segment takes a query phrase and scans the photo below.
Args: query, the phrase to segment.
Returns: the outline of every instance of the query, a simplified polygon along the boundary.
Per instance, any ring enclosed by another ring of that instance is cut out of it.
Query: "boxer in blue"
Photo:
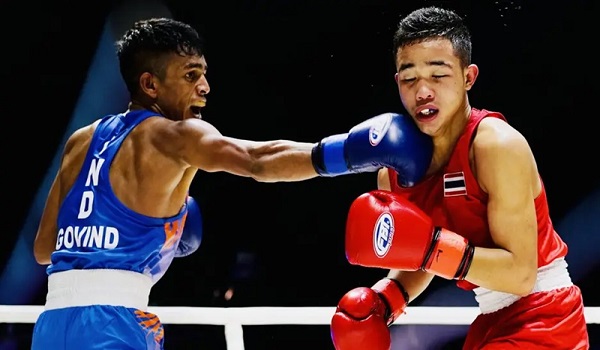
[[[307,180],[319,176],[334,176],[358,172],[375,171],[383,165],[397,170],[400,183],[410,186],[423,176],[431,159],[432,143],[429,137],[419,132],[409,117],[390,113],[374,117],[358,125],[347,133],[328,137],[317,143],[305,143],[282,140],[258,142],[227,137],[201,118],[201,108],[205,106],[210,88],[206,77],[207,65],[199,34],[188,25],[171,19],[155,18],[137,22],[116,44],[122,76],[132,97],[127,111],[104,117],[74,132],[66,142],[60,166],[48,195],[34,244],[34,255],[39,264],[48,265],[48,290],[45,308],[35,325],[32,343],[32,350],[162,349],[164,330],[157,316],[146,311],[151,287],[164,275],[174,257],[189,255],[199,247],[202,236],[201,212],[195,200],[188,195],[190,184],[198,170],[209,172],[222,171],[264,182]]]

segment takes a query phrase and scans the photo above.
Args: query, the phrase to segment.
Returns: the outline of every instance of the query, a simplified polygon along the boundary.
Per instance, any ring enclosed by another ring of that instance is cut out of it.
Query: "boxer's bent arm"
[[[404,271],[391,269],[388,273],[387,277],[397,280],[405,289],[409,297],[409,302],[415,300],[429,285],[433,279],[434,275],[424,271]],[[378,171],[377,184],[378,189],[383,190],[392,191],[387,168],[383,168]]]
[[[473,144],[477,178],[482,189],[488,193],[488,223],[492,239],[498,248],[492,249],[476,247],[473,260],[466,278],[470,282],[489,289],[520,295],[528,295],[535,284],[537,269],[537,223],[535,205],[535,199],[541,191],[541,184],[532,152],[524,137],[503,121],[493,118],[486,118],[482,123]]]
[[[262,182],[293,181],[299,181],[314,178],[317,174],[312,164],[311,151],[314,144],[284,140],[279,140],[259,142],[239,139],[223,136],[213,125],[198,119],[190,119],[175,123],[163,132],[160,140],[161,148],[172,156],[180,159],[189,165],[208,172],[224,171],[239,176],[250,177]]]
[[[432,281],[435,275],[424,271],[404,271],[391,269],[386,277],[397,280],[403,286],[409,297],[409,302],[414,301],[429,285]]]
[[[77,130],[70,136],[65,145],[58,172],[54,179],[47,197],[38,227],[33,246],[34,256],[38,263],[44,265],[50,264],[50,259],[51,253],[55,250],[57,233],[57,219],[60,206],[64,198],[74,183],[79,172],[88,149],[93,132],[98,121],[93,124]]]
[[[50,259],[51,253],[55,250],[57,230],[56,222],[60,205],[60,180],[57,174],[52,184],[43,210],[33,246],[33,250],[35,259],[39,264],[44,265],[50,264]]]

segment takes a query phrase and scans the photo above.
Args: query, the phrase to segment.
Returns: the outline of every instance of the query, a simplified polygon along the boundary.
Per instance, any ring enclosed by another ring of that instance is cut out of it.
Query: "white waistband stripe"
[[[151,278],[143,274],[125,270],[103,269],[95,269],[93,270],[73,270],[54,273],[48,276],[48,290],[45,307],[47,310],[78,306],[101,305],[123,306],[143,310],[147,310],[150,291],[153,284]]]
[[[537,280],[531,293],[549,291],[574,285],[573,284],[567,269],[567,263],[564,258],[560,258],[547,265],[538,269]],[[479,305],[480,310],[484,314],[495,312],[512,304],[521,298],[520,296],[508,293],[500,292],[478,287],[473,290],[475,294],[475,298]]]

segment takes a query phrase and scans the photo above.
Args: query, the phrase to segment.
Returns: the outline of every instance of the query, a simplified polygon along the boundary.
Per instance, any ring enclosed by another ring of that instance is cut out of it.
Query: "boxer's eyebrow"
[[[444,66],[450,68],[452,68],[452,65],[449,63],[445,61],[441,60],[435,60],[433,61],[426,61],[427,65],[438,66]]]
[[[201,63],[197,63],[193,62],[195,63],[189,63],[184,66],[184,70],[185,69],[197,68],[203,70],[207,70],[207,64],[206,66]]]
[[[428,61],[427,60],[426,65],[431,66],[444,66],[449,68],[453,68],[451,64],[445,61],[441,60],[431,60],[433,61]],[[407,69],[415,67],[415,63],[404,63],[406,64],[401,64],[398,70],[398,72],[400,72]]]
[[[398,72],[400,72],[407,69],[412,68],[415,66],[414,63],[403,63],[405,64],[401,64],[398,70]]]

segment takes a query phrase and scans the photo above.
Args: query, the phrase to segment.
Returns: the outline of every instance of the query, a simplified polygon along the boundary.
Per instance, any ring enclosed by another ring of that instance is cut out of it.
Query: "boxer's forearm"
[[[532,268],[531,264],[521,261],[513,254],[506,250],[498,248],[486,248],[476,247],[471,265],[465,279],[470,282],[487,289],[524,296],[530,293],[535,283],[537,269]]]
[[[260,142],[254,143],[247,148],[255,161],[252,170],[253,178],[260,182],[299,181],[310,179],[318,176],[312,163],[311,152],[314,144],[303,142],[297,142],[285,140],[276,140],[278,141]]]
[[[409,302],[415,300],[427,287],[431,282],[434,276],[434,275],[424,271],[412,271],[390,270],[387,277],[397,280],[403,286],[407,293],[409,297]]]

